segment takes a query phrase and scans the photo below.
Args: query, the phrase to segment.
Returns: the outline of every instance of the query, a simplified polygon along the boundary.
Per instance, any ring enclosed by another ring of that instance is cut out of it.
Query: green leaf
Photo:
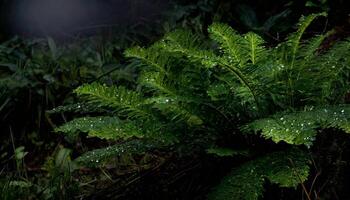
[[[17,147],[15,150],[15,156],[16,160],[21,160],[29,153],[24,151],[25,149],[25,147],[23,146],[19,146],[21,147]]]
[[[76,166],[73,161],[72,163],[71,156],[72,150],[70,149],[64,148],[60,148],[55,157],[55,166],[63,172],[71,172],[75,170],[76,168]]]

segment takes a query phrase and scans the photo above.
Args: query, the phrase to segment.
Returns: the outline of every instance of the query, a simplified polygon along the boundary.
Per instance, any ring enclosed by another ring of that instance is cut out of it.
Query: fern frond
[[[78,163],[78,164],[90,167],[99,167],[107,163],[113,158],[124,155],[125,154],[142,154],[155,148],[159,148],[158,144],[151,143],[144,141],[133,140],[131,141],[130,141],[100,149],[97,149],[87,152],[79,157],[74,161]]]
[[[250,32],[246,34],[245,33],[244,37],[247,41],[249,57],[249,59],[254,65],[259,62],[260,59],[266,59],[265,56],[267,56],[267,51],[263,46],[265,42],[260,36],[254,33]]]
[[[213,51],[208,50],[202,45],[198,44],[198,38],[194,36],[191,32],[182,30],[178,30],[171,33],[167,34],[164,38],[159,44],[160,47],[170,53],[175,54],[185,55],[189,60],[196,63],[200,63],[207,68],[211,68],[218,64],[219,57],[216,56]]]
[[[258,105],[258,100],[257,95],[255,89],[251,83],[251,81],[248,76],[246,76],[240,68],[236,67],[225,58],[216,56],[213,52],[209,51],[198,50],[194,48],[190,47],[189,49],[186,48],[187,44],[182,44],[183,42],[179,42],[175,39],[180,38],[184,38],[189,34],[185,34],[182,32],[175,32],[169,41],[164,44],[164,47],[167,51],[180,53],[184,55],[191,61],[198,62],[202,63],[205,67],[211,68],[215,66],[219,66],[229,71],[234,76],[242,83],[244,87],[246,87],[252,97],[255,104]],[[184,34],[183,36],[179,36],[179,34]],[[243,37],[239,38],[245,41]],[[218,28],[218,31],[222,31],[222,30]],[[225,36],[225,33],[221,33]],[[216,33],[219,34],[219,32]]]
[[[210,26],[209,25],[208,31],[210,35],[211,39],[219,43],[220,46],[224,52],[226,56],[230,57],[231,59],[241,67],[242,67],[245,62],[246,64],[246,53],[247,53],[245,48],[247,40],[246,40],[231,27],[225,24],[219,23],[215,23]]]
[[[183,105],[181,104],[183,104],[180,99],[175,98],[171,98],[164,96],[160,96],[158,97],[154,97],[147,100],[148,102],[153,104],[153,108],[155,108],[159,110],[165,116],[170,120],[175,123],[186,122],[188,125],[193,126],[197,126],[203,124],[203,120],[197,115],[192,112],[192,110]]]
[[[163,124],[158,121],[151,121],[157,119],[143,120],[135,120],[131,121],[127,120],[121,120],[116,117],[103,116],[99,117],[89,117],[77,118],[64,124],[65,125],[60,126],[55,129],[55,132],[60,132],[66,135],[71,138],[75,138],[80,132],[87,133],[89,137],[95,137],[103,139],[114,140],[126,140],[131,138],[146,139],[161,143],[170,145],[178,142],[177,136],[173,134],[166,129]]]
[[[291,48],[291,57],[292,55],[291,67],[293,67],[295,60],[297,52],[301,44],[301,39],[305,31],[314,20],[319,17],[323,16],[327,16],[327,13],[320,13],[316,14],[313,14],[306,16],[301,17],[298,24],[298,28],[296,32],[290,35],[287,39],[288,44],[290,44]]]
[[[190,125],[198,125],[204,122],[196,115],[181,105],[183,103],[187,103],[193,100],[188,97],[177,93],[180,92],[173,87],[174,83],[169,82],[170,80],[164,77],[162,73],[156,72],[145,72],[140,78],[139,82],[152,90],[156,96],[149,98],[145,100],[145,104],[151,104],[152,107],[157,109],[161,111],[164,116],[168,116],[170,120],[177,123],[184,121]]]
[[[112,86],[110,87],[96,83],[91,84],[86,84],[76,89],[75,93],[85,99],[90,103],[95,105],[99,107],[108,107],[113,109],[121,115],[126,116],[130,118],[146,118],[150,116],[150,115],[147,111],[143,109],[142,104],[143,106],[143,99],[141,94],[135,91],[128,90],[124,87],[120,86],[121,87]]]
[[[269,118],[266,118],[255,121],[242,128],[242,130],[246,132],[253,131],[257,133],[261,132],[262,136],[267,139],[271,139],[276,143],[283,141],[290,144],[294,144],[299,145],[304,144],[311,147],[317,133],[317,129],[334,128],[340,129],[347,133],[350,133],[350,106],[346,105],[344,106],[331,106],[323,108],[315,109],[292,113],[282,114],[277,114]]]
[[[298,56],[299,56],[307,60],[311,59],[315,54],[320,47],[323,41],[332,34],[333,34],[334,31],[330,31],[325,34],[319,35],[309,39],[306,43],[302,45],[301,50],[301,51]]]
[[[221,82],[217,82],[219,83],[214,83],[210,85],[207,91],[207,93],[213,102],[214,101],[225,100],[226,97],[231,93],[231,89],[229,88],[228,84],[223,83]]]
[[[307,179],[309,171],[309,165],[308,167],[309,160],[306,153],[296,149],[285,151],[272,153],[242,165],[238,168],[233,170],[230,174],[225,177],[222,181],[209,195],[209,200],[257,200],[263,196],[264,186],[265,179],[273,183],[277,184],[282,187],[295,187]]]
[[[53,109],[46,112],[46,113],[50,114],[54,114],[67,112],[82,113],[97,113],[108,112],[108,110],[97,107],[94,105],[87,103],[76,103],[74,104],[70,104],[62,106],[59,106]]]
[[[251,86],[248,79],[242,71],[238,68],[229,63],[227,59],[223,57],[219,57],[214,54],[214,52],[205,50],[198,50],[195,45],[193,46],[190,45],[191,42],[184,42],[191,38],[191,33],[184,31],[178,31],[167,35],[164,40],[163,48],[170,52],[176,53],[180,53],[186,56],[191,61],[199,61],[205,66],[211,68],[218,65],[232,72],[244,85],[252,90]],[[226,25],[220,24],[214,24],[212,28],[215,35],[223,40],[224,44],[219,43],[224,46],[232,43],[226,44],[228,39],[229,35],[233,29]],[[242,36],[236,35],[240,37],[234,40],[234,41],[238,40],[242,42],[243,41],[247,42]],[[187,37],[187,40],[183,39]],[[241,46],[240,48],[245,49]],[[238,51],[242,52],[243,50]],[[232,40],[229,41],[233,42]]]
[[[125,51],[124,53],[126,57],[139,59],[142,62],[146,64],[163,73],[165,73],[166,69],[166,65],[167,66],[169,61],[169,57],[163,54],[159,53],[159,48],[153,47],[147,48],[147,49],[139,47],[133,47],[135,48],[130,48]]]
[[[343,41],[341,41],[337,43],[327,52],[326,51],[325,55],[323,59],[326,59],[321,61],[322,62],[326,61],[324,60],[330,61],[334,62],[330,64],[334,64],[342,60],[343,62],[343,63],[347,64],[349,63],[350,51],[349,53],[350,45],[350,38],[348,38]],[[327,64],[326,62],[325,64]]]
[[[237,169],[230,174],[223,178],[220,184],[214,188],[212,192],[208,196],[208,200],[256,200],[263,196],[264,189],[263,186],[264,182],[264,178],[259,174],[254,170],[256,170],[255,166],[251,165],[243,165],[246,169],[240,168]]]
[[[141,74],[138,80],[139,84],[144,86],[151,91],[157,94],[159,94],[175,96],[176,91],[175,88],[173,88],[174,83],[171,83],[169,79],[169,78],[166,77],[164,73],[158,72],[150,72],[146,71]]]
[[[187,49],[201,49],[205,47],[205,46],[199,35],[193,34],[191,31],[187,30],[179,29],[172,32],[166,34],[163,39],[158,43],[155,44],[159,46],[157,47],[163,47],[169,42],[173,44],[175,45],[173,46],[178,46]]]
[[[81,118],[77,118],[55,129],[55,132],[62,132],[66,134],[71,137],[76,136],[79,132],[83,132],[88,133],[88,137],[97,137],[103,139],[115,139],[113,140],[121,139],[125,140],[133,137],[140,138],[144,137],[141,131],[134,123],[126,121],[122,121],[116,117],[85,117]]]
[[[212,154],[221,157],[236,156],[238,155],[243,156],[247,156],[249,155],[249,151],[247,150],[235,150],[227,148],[223,148],[215,147],[217,148],[213,148],[207,149],[207,153],[210,154]]]

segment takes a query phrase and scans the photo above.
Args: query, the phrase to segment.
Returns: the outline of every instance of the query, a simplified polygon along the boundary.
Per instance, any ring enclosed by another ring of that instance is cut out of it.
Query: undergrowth
[[[262,37],[252,32],[241,34],[226,24],[214,23],[208,27],[209,38],[184,30],[173,31],[165,35],[163,39],[146,48],[136,47],[126,50],[125,55],[142,71],[136,85],[120,85],[103,84],[96,82],[78,87],[74,92],[80,99],[78,103],[65,105],[52,110],[51,113],[74,112],[81,116],[56,128],[55,131],[65,133],[70,139],[79,138],[79,133],[84,132],[89,137],[104,139],[114,144],[105,148],[92,150],[78,157],[75,161],[78,165],[99,168],[117,165],[116,158],[125,154],[142,155],[156,151],[170,150],[176,153],[191,155],[202,153],[219,156],[245,157],[246,162],[234,167],[208,195],[208,199],[258,199],[263,197],[265,183],[276,184],[283,188],[289,187],[302,189],[307,198],[311,199],[313,195],[306,190],[304,183],[309,177],[311,158],[307,149],[313,145],[316,137],[324,129],[333,128],[349,134],[349,108],[345,98],[349,92],[349,40],[340,41],[328,49],[321,48],[322,43],[332,32],[326,33],[303,39],[306,28],[317,18],[327,14],[321,13],[300,18],[297,30],[276,46],[268,46]],[[280,150],[262,154],[248,142],[254,133],[283,146]],[[242,144],[222,142],[233,136],[247,141]]]

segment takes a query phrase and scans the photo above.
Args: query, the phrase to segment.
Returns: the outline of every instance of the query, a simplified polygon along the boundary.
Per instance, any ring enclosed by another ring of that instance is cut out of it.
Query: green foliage
[[[234,200],[238,199],[247,200],[256,200],[262,197],[264,189],[263,185],[265,180],[269,180],[272,184],[277,184],[281,187],[295,187],[300,183],[304,182],[308,178],[309,168],[308,164],[309,160],[306,154],[299,150],[294,149],[286,151],[272,153],[246,163],[233,170],[230,174],[225,177],[222,181],[211,193],[208,199],[223,200]]]
[[[271,117],[267,118],[260,119],[247,125],[244,129],[248,132],[252,130],[255,132],[261,132],[264,138],[268,139],[272,139],[276,143],[283,141],[288,143],[297,145],[304,144],[308,146],[312,145],[317,133],[318,133],[318,129],[334,128],[342,130],[347,133],[350,133],[350,122],[349,124],[350,116],[349,114],[350,110],[350,106],[331,106],[327,107],[315,109],[311,108],[304,111],[295,112],[291,113],[279,113]]]
[[[320,10],[327,12],[330,10],[330,6],[328,1],[326,0],[315,1],[313,0],[308,0],[307,2],[306,0],[305,6],[307,7],[314,8],[318,8]]]
[[[248,156],[249,154],[249,152],[244,150],[235,150],[227,148],[209,148],[208,150],[207,148],[207,153],[210,154],[212,154],[220,157],[233,156],[241,155],[244,156]]]
[[[29,193],[31,185],[32,184],[26,181],[16,180],[0,180],[0,198],[3,200],[7,200],[18,199],[25,195],[25,194]]]
[[[235,132],[235,137],[240,137],[241,133],[247,134],[260,132],[263,136],[276,142],[283,141],[291,145],[311,145],[319,129],[334,128],[349,132],[348,114],[350,111],[344,100],[349,91],[349,72],[350,44],[349,40],[340,42],[329,49],[322,49],[321,43],[331,32],[312,37],[306,41],[302,39],[307,27],[318,17],[326,15],[322,13],[301,18],[297,31],[289,35],[286,40],[275,47],[267,47],[264,39],[255,33],[240,34],[228,25],[217,23],[212,24],[208,29],[210,41],[189,31],[179,30],[167,34],[162,40],[147,48],[136,47],[128,50],[124,53],[141,71],[137,84],[128,88],[121,86],[110,86],[94,83],[81,86],[75,92],[81,100],[81,105],[94,106],[105,110],[89,113],[99,117],[78,118],[59,127],[55,131],[66,133],[87,132],[89,136],[118,141],[117,145],[88,152],[77,159],[80,163],[94,167],[124,153],[139,154],[156,149],[168,148],[177,152],[193,154],[204,151],[219,156],[229,156],[242,155],[252,158],[249,162],[240,166],[224,179],[210,196],[215,199],[257,199],[263,195],[265,179],[282,187],[295,187],[307,179],[309,162],[306,153],[297,147],[285,152],[278,152],[253,159],[254,147],[247,144],[228,144],[225,148],[217,147]],[[81,113],[77,107],[73,106],[66,109]],[[242,145],[249,150],[249,154],[235,149],[242,149]]]
[[[121,46],[114,42],[105,42],[96,37],[72,40],[59,44],[53,38],[33,39],[24,39],[15,37],[0,44],[0,129],[2,133],[0,137],[2,141],[0,151],[1,179],[6,178],[4,185],[2,179],[0,185],[0,199],[71,199],[76,192],[77,183],[73,180],[72,173],[56,169],[61,167],[55,164],[55,160],[46,166],[42,166],[46,157],[55,149],[57,137],[47,135],[55,126],[55,122],[64,120],[71,117],[65,114],[52,118],[45,111],[62,104],[70,105],[71,102],[75,101],[75,97],[71,94],[71,90],[82,84],[96,80],[113,83],[118,82],[129,83],[134,81],[134,66],[120,66],[120,61],[116,56]],[[77,104],[74,109],[80,109],[82,113],[90,113],[96,110],[106,110],[103,108],[99,109],[94,106]],[[20,185],[21,181],[31,185],[27,187]],[[65,154],[59,153],[62,161]],[[67,111],[67,106],[59,108]],[[68,162],[64,162],[65,169]],[[15,155],[10,155],[13,150]],[[73,130],[70,135],[74,136]],[[30,173],[26,172],[29,167]],[[73,165],[70,160],[69,165]]]
[[[312,14],[305,17],[304,16],[300,19],[297,32],[294,33],[289,36],[289,38],[287,38],[289,45],[290,43],[292,54],[292,65],[294,64],[295,58],[298,50],[301,43],[301,39],[307,27],[318,17],[323,16],[327,16],[327,14],[325,13],[321,13],[319,14]]]
[[[119,61],[112,54],[114,46],[99,47],[89,40],[78,40],[73,44],[57,45],[52,38],[33,40],[25,40],[16,37],[0,45],[0,86],[1,90],[0,99],[0,104],[1,120],[5,121],[4,126],[13,126],[31,129],[35,126],[39,127],[52,126],[47,118],[45,118],[45,110],[54,107],[58,104],[62,104],[63,100],[70,101],[69,94],[72,89],[83,82],[99,79],[107,80],[110,76],[117,80],[129,79],[125,69],[120,69],[121,74],[125,74],[123,78],[112,75],[118,71],[119,65],[115,64]],[[23,127],[18,121],[13,123],[13,118],[25,117],[33,119],[30,127]],[[16,113],[21,113],[21,116],[16,116]],[[105,72],[111,72],[104,76]]]
[[[86,101],[98,107],[108,107],[121,114],[132,118],[147,117],[147,113],[141,108],[143,101],[142,96],[137,92],[132,91],[128,90],[124,87],[109,87],[105,85],[95,84],[89,85],[84,85],[76,89],[75,93],[84,98],[86,98]]]
[[[221,46],[222,50],[225,54],[224,55],[228,57],[228,56],[232,57],[230,61],[232,60],[232,62],[236,63],[240,66],[242,66],[246,61],[245,56],[247,52],[245,48],[244,47],[247,43],[244,38],[229,26],[222,24],[214,23],[214,24],[210,26],[208,30],[210,34],[211,39],[215,40]]]
[[[44,164],[41,169],[46,172],[45,177],[38,175],[36,177],[22,176],[15,174],[7,173],[4,177],[1,171],[2,178],[0,180],[0,199],[8,200],[17,199],[24,199],[28,200],[35,199],[54,200],[71,199],[78,193],[77,186],[78,186],[72,175],[73,172],[76,168],[76,164],[70,159],[71,151],[72,150],[60,147],[52,156],[49,156]]]
[[[119,119],[115,117],[86,117],[82,118],[78,118],[71,121],[61,126],[54,131],[58,132],[62,132],[69,133],[70,137],[74,138],[74,134],[81,132],[87,132],[90,137],[94,137],[98,136],[99,138],[106,139],[120,139],[118,138],[127,139],[133,137],[143,137],[139,129],[132,123],[128,123]]]
[[[115,158],[119,156],[122,156],[126,154],[142,154],[155,148],[155,144],[144,141],[139,141],[135,140],[133,141],[129,141],[111,146],[105,148],[92,150],[92,151],[87,152],[81,156],[77,159],[76,160],[77,163],[85,166],[94,167],[99,167],[109,162]],[[158,149],[160,145],[158,144]]]

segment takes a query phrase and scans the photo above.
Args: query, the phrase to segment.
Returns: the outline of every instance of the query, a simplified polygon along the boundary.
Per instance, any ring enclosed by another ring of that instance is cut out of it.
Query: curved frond
[[[322,43],[329,35],[333,34],[334,31],[330,31],[325,34],[319,35],[309,39],[306,43],[302,45],[302,48],[300,52],[300,57],[301,57],[308,60],[314,57],[317,51],[320,47]]]
[[[46,113],[50,114],[54,114],[67,112],[82,113],[94,113],[107,112],[106,110],[95,106],[95,105],[87,103],[76,103],[74,104],[70,104],[62,106],[59,106],[53,109],[46,112]]]
[[[171,33],[167,34],[164,38],[158,45],[168,52],[175,54],[185,55],[191,62],[201,63],[204,67],[211,68],[218,64],[219,57],[215,55],[214,51],[207,50],[201,44],[197,44],[198,42],[198,37],[194,36],[191,32],[182,30],[178,30]]]
[[[185,104],[194,101],[189,97],[183,96],[177,92],[180,92],[173,87],[174,83],[168,82],[170,81],[168,78],[164,77],[162,73],[156,72],[143,73],[143,74],[140,78],[140,83],[146,86],[152,90],[156,96],[149,98],[145,100],[145,104],[151,104],[152,108],[155,108],[160,111],[164,116],[168,116],[171,121],[176,122],[180,122],[184,121],[190,125],[199,125],[204,122],[198,116],[194,114],[189,110],[180,104]]]
[[[301,45],[301,40],[303,35],[305,31],[314,20],[319,17],[323,16],[327,16],[327,13],[319,13],[317,14],[313,14],[306,16],[301,17],[298,24],[298,28],[296,32],[290,35],[287,40],[291,48],[292,59],[291,63],[291,67],[293,67],[296,56],[298,50]]]
[[[158,109],[165,116],[171,121],[177,123],[185,121],[188,125],[193,126],[197,126],[203,124],[203,120],[197,115],[192,111],[196,109],[191,110],[189,107],[184,105],[186,104],[180,101],[182,100],[175,97],[173,98],[164,96],[160,96],[158,97],[154,97],[147,100],[148,102],[153,104],[153,106],[151,107]]]
[[[260,59],[266,59],[267,53],[267,49],[265,49],[263,45],[264,45],[265,41],[258,35],[254,33],[250,32],[246,34],[245,33],[244,37],[247,41],[249,57],[249,60],[254,64],[258,63]]]
[[[160,94],[170,95],[174,96],[176,92],[176,90],[171,86],[175,85],[169,81],[172,81],[170,80],[166,77],[164,73],[156,72],[143,72],[140,76],[138,80],[139,83],[154,92]]]
[[[144,141],[132,140],[134,141],[130,141],[100,149],[97,149],[87,152],[76,159],[75,162],[76,162],[85,166],[92,167],[99,167],[104,164],[111,160],[113,158],[126,154],[143,154],[146,152],[151,150],[156,147],[160,148],[159,147],[158,145]]]
[[[133,137],[142,138],[143,134],[139,128],[135,124],[131,122],[123,121],[116,117],[85,117],[81,118],[77,118],[55,129],[55,132],[62,132],[72,137],[76,135],[80,132],[88,133],[88,137],[97,137],[103,139],[123,139],[125,140]]]
[[[219,43],[219,44],[226,56],[227,56],[231,57],[234,62],[235,63],[237,63],[241,68],[245,62],[246,64],[247,57],[245,56],[247,53],[245,48],[247,40],[246,40],[231,27],[228,25],[220,23],[215,23],[210,26],[209,25],[208,31],[210,34],[211,39]]]
[[[109,107],[113,109],[121,115],[126,116],[130,118],[146,118],[150,116],[150,114],[142,108],[143,102],[142,94],[135,91],[129,90],[124,87],[120,86],[119,87],[102,85],[97,83],[91,84],[86,84],[76,89],[75,93],[85,99],[89,102],[97,106],[102,107]]]
[[[263,196],[265,179],[273,183],[277,184],[282,187],[295,187],[307,179],[309,172],[309,165],[308,167],[309,160],[306,153],[296,149],[285,151],[272,153],[242,165],[238,168],[234,169],[230,174],[225,177],[222,181],[210,194],[208,199],[213,200],[257,200]]]
[[[261,133],[263,137],[267,139],[271,139],[276,143],[283,141],[290,144],[294,144],[299,145],[304,144],[308,146],[312,145],[317,133],[317,129],[331,128],[335,128],[340,129],[347,133],[350,133],[350,106],[331,106],[327,107],[292,113],[282,114],[277,114],[269,118],[260,119],[249,124],[242,129],[246,132],[253,131],[256,133]]]
[[[130,48],[125,51],[125,56],[130,58],[134,58],[138,59],[145,64],[146,64],[161,72],[165,73],[166,69],[166,65],[167,66],[169,61],[169,57],[165,55],[159,53],[159,48],[152,48],[152,47],[145,49],[146,48],[137,47],[133,47],[135,48]]]

